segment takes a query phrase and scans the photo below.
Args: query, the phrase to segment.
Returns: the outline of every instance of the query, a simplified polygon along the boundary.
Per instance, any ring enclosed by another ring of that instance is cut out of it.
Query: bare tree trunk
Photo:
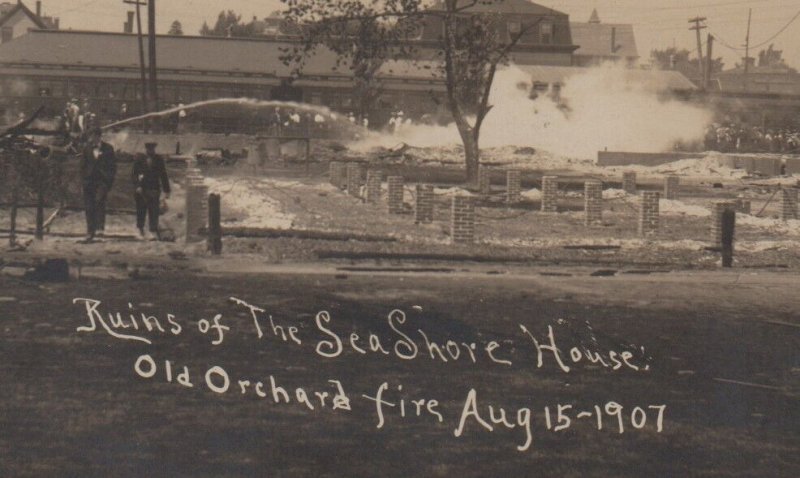
[[[473,126],[469,124],[462,104],[458,95],[457,86],[459,82],[455,68],[454,52],[456,51],[456,40],[455,35],[456,27],[455,16],[444,20],[445,62],[445,79],[447,91],[448,106],[461,138],[465,152],[465,183],[477,185],[478,168],[480,160],[480,151],[478,145],[478,136]],[[455,10],[456,2],[451,0],[448,4],[448,9]]]
[[[355,68],[354,103],[357,109],[355,112],[356,117],[362,122],[364,118],[368,118],[370,113],[374,108],[376,102],[380,94],[380,88],[377,78],[377,73],[379,70],[382,62],[373,62],[359,65]]]
[[[465,183],[472,185],[477,185],[478,175],[478,170],[480,162],[480,151],[478,141],[472,127],[468,123],[463,117],[456,121],[465,151]]]
[[[376,97],[375,93],[369,85],[360,82],[355,89],[355,105],[356,107],[355,116],[359,121],[363,121],[364,118],[368,118],[370,112],[374,108],[375,98]]]

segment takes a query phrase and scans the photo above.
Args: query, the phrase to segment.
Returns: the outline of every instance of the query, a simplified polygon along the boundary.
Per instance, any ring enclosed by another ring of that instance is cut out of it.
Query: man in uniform
[[[150,142],[145,144],[146,150],[146,156],[137,158],[133,165],[132,177],[135,190],[135,198],[137,213],[137,227],[141,237],[145,238],[144,226],[147,217],[149,229],[153,239],[160,239],[158,225],[159,221],[161,192],[165,192],[165,198],[169,199],[170,191],[170,186],[164,160],[160,155],[156,154],[156,143]]]
[[[105,228],[106,202],[108,194],[111,189],[117,170],[115,154],[112,145],[102,141],[102,131],[98,127],[90,131],[87,144],[84,149],[80,169],[82,181],[87,230],[86,242],[91,242],[98,232],[102,234]]]

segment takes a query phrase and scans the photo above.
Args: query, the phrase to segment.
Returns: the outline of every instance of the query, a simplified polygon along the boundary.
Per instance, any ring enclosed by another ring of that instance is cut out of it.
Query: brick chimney
[[[132,11],[128,11],[127,14],[127,20],[124,25],[124,32],[127,33],[131,33],[133,32],[134,12]]]
[[[616,27],[612,27],[611,34],[611,50],[612,54],[616,53],[618,49],[618,47],[616,41],[616,36],[617,30],[616,32]]]
[[[39,18],[43,17],[42,16],[42,2],[39,0],[37,0],[36,3],[36,11],[35,9],[36,15]]]

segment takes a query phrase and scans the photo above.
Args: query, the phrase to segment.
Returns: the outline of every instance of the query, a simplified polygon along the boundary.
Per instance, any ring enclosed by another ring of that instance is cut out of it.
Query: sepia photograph
[[[784,0],[0,0],[0,477],[798,477],[800,468],[800,1]]]

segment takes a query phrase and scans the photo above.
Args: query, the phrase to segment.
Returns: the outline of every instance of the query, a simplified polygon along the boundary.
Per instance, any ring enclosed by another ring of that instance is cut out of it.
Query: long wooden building
[[[251,98],[261,100],[290,100],[325,106],[345,114],[355,110],[352,75],[346,65],[338,65],[332,52],[322,49],[306,61],[300,77],[293,82],[293,68],[285,64],[280,58],[297,43],[291,35],[281,34],[279,27],[275,34],[258,38],[236,38],[159,35],[156,41],[160,107],[219,98]],[[41,105],[45,105],[45,115],[54,116],[61,114],[69,100],[75,100],[106,121],[142,113],[140,68],[137,36],[130,33],[35,29],[0,46],[0,117],[9,122]],[[488,9],[501,15],[500,34],[510,35],[529,25],[536,25],[511,52],[512,61],[531,74],[531,82],[537,90],[557,89],[568,78],[583,70],[575,64],[590,65],[618,57],[628,66],[635,58],[635,43],[632,35],[601,24],[578,28],[591,47],[574,44],[569,15],[523,0],[508,0],[495,5],[476,4],[478,14]],[[385,123],[393,111],[404,111],[405,117],[418,118],[424,115],[446,117],[445,88],[434,52],[442,27],[432,18],[421,24],[419,33],[408,41],[416,42],[415,59],[387,62],[378,73],[382,93],[369,117],[370,125],[377,126]],[[645,75],[655,78],[665,91],[686,93],[695,87],[677,72],[652,72]],[[242,127],[227,118],[203,127],[220,131]]]
[[[141,112],[141,87],[137,40],[133,34],[73,31],[35,30],[0,47],[0,101],[5,105],[6,115],[19,111],[27,111],[41,104],[45,105],[47,115],[60,114],[68,100],[88,101],[92,111],[102,116],[113,117],[126,108],[128,116]],[[324,51],[311,58],[304,68],[302,78],[287,86],[293,70],[281,61],[282,49],[293,46],[289,43],[260,39],[178,36],[158,36],[157,43],[160,105],[164,106],[226,97],[291,100],[324,105],[343,112],[350,111],[353,106],[351,74],[337,67],[335,55]],[[415,104],[429,104],[442,88],[441,82],[435,81],[433,69],[423,62],[389,62],[379,74],[385,92],[383,101],[389,105],[401,100],[412,111]]]

